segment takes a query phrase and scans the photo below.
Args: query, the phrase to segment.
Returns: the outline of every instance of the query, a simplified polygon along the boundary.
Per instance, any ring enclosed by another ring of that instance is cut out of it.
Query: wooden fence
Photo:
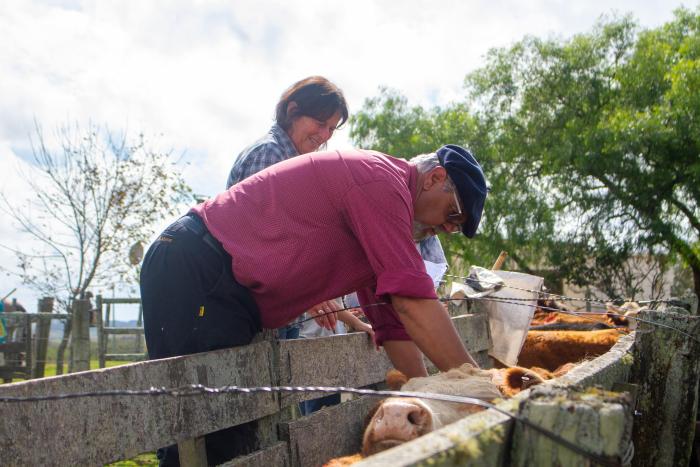
[[[9,335],[9,342],[0,345],[0,352],[3,356],[4,361],[0,366],[0,377],[5,382],[9,382],[16,377],[25,379],[40,378],[44,376],[51,322],[55,319],[65,320],[70,319],[71,315],[65,314],[53,313],[53,298],[43,298],[38,301],[38,313],[16,312],[4,312],[0,314],[14,332]]]
[[[201,437],[209,432],[256,420],[259,449],[251,455],[233,460],[226,465],[312,466],[334,457],[359,451],[362,418],[375,400],[364,396],[295,420],[291,417],[289,407],[320,394],[308,393],[258,393],[254,394],[210,394],[187,397],[122,395],[81,397],[48,401],[0,402],[0,457],[3,465],[100,465],[134,456],[170,444],[179,443],[186,465],[203,465]],[[262,339],[248,346],[128,365],[0,386],[0,396],[41,396],[129,389],[133,390],[201,384],[212,387],[234,385],[243,387],[315,385],[365,387],[382,381],[390,364],[384,352],[376,351],[364,333],[316,339],[279,341]],[[648,387],[649,371],[663,390],[672,391],[675,408],[660,422],[648,412],[642,422],[666,441],[672,435],[687,440],[694,430],[680,412],[697,406],[697,393],[686,386],[693,381],[697,390],[698,344],[671,332],[655,341],[656,329],[643,329],[621,340],[612,351],[564,378],[565,387],[598,383],[612,389],[615,384],[632,382],[650,395],[661,393]],[[442,430],[365,460],[363,465],[413,465],[424,462],[446,465],[505,465],[537,442],[526,429],[519,435],[510,417],[490,410],[465,419]],[[454,318],[454,323],[467,346],[482,366],[488,364],[487,350],[490,343],[486,314],[477,313]],[[586,422],[604,426],[615,413],[621,430],[619,446],[630,446],[625,437],[631,426],[631,409],[622,399],[608,398],[609,407]],[[656,315],[654,311],[647,318],[680,326],[697,336],[700,325],[696,316]],[[538,397],[527,391],[519,397],[501,404],[504,410],[520,414],[537,411],[528,403]],[[663,448],[682,460],[687,445],[675,438],[676,449]],[[560,410],[557,416],[569,421],[582,411]],[[635,438],[635,446],[642,442],[659,446],[655,439]],[[671,344],[686,357],[673,360]],[[653,370],[639,363],[654,360]],[[519,466],[537,461],[523,457]],[[642,349],[650,355],[635,355],[636,349]],[[677,375],[686,377],[681,387]]]

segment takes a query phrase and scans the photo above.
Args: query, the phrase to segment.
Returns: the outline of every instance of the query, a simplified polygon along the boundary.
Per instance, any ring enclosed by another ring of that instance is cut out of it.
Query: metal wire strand
[[[599,322],[586,314],[593,314],[600,315],[604,312],[596,313],[578,311],[564,310],[557,308],[540,305],[534,305],[530,303],[519,303],[511,300],[524,300],[524,299],[509,297],[497,297],[485,296],[476,298],[455,298],[441,297],[437,299],[442,302],[455,301],[468,301],[472,300],[491,301],[529,307],[552,311],[575,316],[594,322]],[[636,316],[629,316],[622,314],[608,311],[603,314],[634,320],[651,325],[653,327],[665,328],[679,333],[695,341],[700,342],[700,339],[684,331],[669,325],[648,320],[643,319]],[[318,317],[358,307],[345,307],[338,310],[318,313],[316,316],[303,319],[300,323],[309,321]],[[371,307],[389,304],[385,302],[370,303],[362,307]],[[617,330],[621,334],[626,334],[626,332],[617,328],[612,328]]]

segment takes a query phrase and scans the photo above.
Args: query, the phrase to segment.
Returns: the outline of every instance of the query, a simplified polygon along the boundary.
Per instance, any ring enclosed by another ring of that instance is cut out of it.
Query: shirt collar
[[[412,201],[414,206],[418,196],[418,190],[417,186],[418,178],[418,168],[413,164],[409,164],[409,170],[408,187],[412,197]]]
[[[299,154],[293,143],[291,139],[287,133],[279,124],[275,123],[271,128],[270,132],[278,143],[283,147],[285,153],[289,158],[294,157],[299,155]]]

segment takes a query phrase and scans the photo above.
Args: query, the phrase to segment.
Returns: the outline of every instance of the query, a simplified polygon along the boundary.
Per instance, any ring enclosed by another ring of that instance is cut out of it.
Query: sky
[[[153,146],[183,156],[183,176],[197,194],[212,195],[224,189],[227,175],[238,152],[268,131],[273,121],[274,106],[282,92],[294,82],[309,75],[323,75],[343,89],[352,114],[361,108],[364,100],[378,95],[380,87],[390,87],[405,95],[411,104],[427,106],[444,105],[462,98],[464,75],[484,65],[484,57],[490,48],[506,47],[528,35],[564,39],[590,30],[601,16],[631,13],[643,28],[653,28],[673,19],[673,10],[682,5],[695,9],[699,1],[651,0],[418,0],[330,2],[326,0],[291,0],[275,2],[263,0],[197,1],[176,0],[72,1],[3,0],[0,9],[0,191],[17,203],[31,195],[17,171],[30,172],[30,138],[36,121],[47,131],[69,123],[97,123],[128,135],[145,134]],[[14,296],[34,311],[38,297],[15,277],[0,273],[0,298],[17,286]],[[7,217],[0,224],[0,245],[23,249],[32,244]],[[327,146],[331,149],[351,146],[347,127],[337,132]],[[0,265],[11,267],[17,262],[8,250],[0,247]]]

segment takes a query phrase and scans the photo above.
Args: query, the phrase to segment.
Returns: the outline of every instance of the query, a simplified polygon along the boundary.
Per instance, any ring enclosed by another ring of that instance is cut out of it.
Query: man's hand
[[[441,372],[460,366],[464,363],[469,363],[477,367],[479,367],[468,352],[450,319],[449,315],[439,301],[435,299],[418,299],[391,295],[392,304],[407,332],[417,346],[436,366]]]

